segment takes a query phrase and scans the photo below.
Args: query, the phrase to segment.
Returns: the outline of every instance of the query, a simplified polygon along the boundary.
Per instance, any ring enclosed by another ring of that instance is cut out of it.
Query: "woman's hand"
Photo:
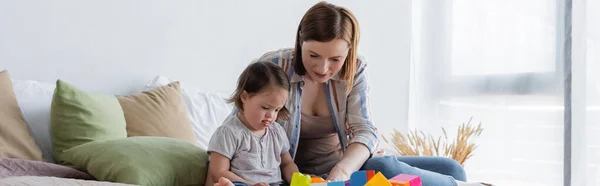
[[[327,179],[327,180],[334,181],[345,181],[350,179],[350,173],[349,173],[338,163],[331,171],[328,176]]]
[[[352,143],[346,150],[343,156],[341,161],[337,163],[335,167],[331,170],[327,180],[345,181],[350,179],[351,174],[356,171],[360,169],[360,168],[369,157],[370,155],[368,148],[365,145],[357,143]]]

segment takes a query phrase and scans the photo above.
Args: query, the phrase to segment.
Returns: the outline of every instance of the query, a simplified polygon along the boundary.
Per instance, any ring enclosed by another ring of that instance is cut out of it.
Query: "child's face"
[[[243,105],[242,120],[251,130],[262,130],[269,126],[277,119],[278,113],[285,104],[287,100],[289,91],[279,87],[273,87],[261,92],[253,95],[249,95],[248,93],[244,92],[241,97]]]

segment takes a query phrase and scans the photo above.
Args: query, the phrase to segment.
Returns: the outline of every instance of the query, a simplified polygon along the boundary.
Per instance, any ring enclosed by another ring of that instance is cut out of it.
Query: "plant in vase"
[[[383,138],[385,142],[391,145],[395,154],[403,156],[441,156],[451,158],[455,160],[459,163],[464,166],[464,162],[468,159],[473,156],[473,152],[477,147],[473,138],[481,135],[483,128],[481,128],[481,123],[475,126],[471,125],[471,118],[467,123],[463,123],[458,127],[456,138],[451,141],[448,140],[448,136],[445,129],[442,126],[443,135],[436,138],[430,134],[426,135],[423,131],[412,130],[404,134],[394,129],[391,135],[391,139]]]

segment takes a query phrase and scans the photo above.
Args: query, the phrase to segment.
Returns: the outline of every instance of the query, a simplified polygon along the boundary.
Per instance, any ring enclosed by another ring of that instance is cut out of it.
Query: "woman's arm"
[[[371,121],[369,103],[369,89],[366,72],[366,65],[361,56],[359,59],[359,67],[355,77],[354,84],[350,92],[347,97],[346,114],[346,122],[348,123],[349,145],[344,153],[342,160],[334,167],[329,176],[329,178],[342,180],[349,180],[350,174],[360,169],[369,157],[375,152],[379,142],[375,128]]]
[[[299,170],[297,166],[294,162],[289,152],[287,152],[281,155],[281,159],[282,161],[280,166],[284,177],[288,183],[291,183],[291,180],[294,172],[299,172]]]
[[[370,110],[369,86],[367,79],[367,68],[366,63],[360,62],[359,68],[357,70],[353,86],[347,97],[346,112],[347,133],[349,136],[349,144],[359,143],[365,146],[370,154],[375,154],[379,141],[376,129],[372,122]]]
[[[223,177],[227,178],[232,181],[240,181],[245,183],[249,185],[253,185],[255,183],[248,182],[250,181],[245,180],[240,177],[229,171],[230,167],[230,160],[226,157],[218,153],[214,152],[210,154],[209,170],[208,174],[214,182],[219,180],[219,178]]]

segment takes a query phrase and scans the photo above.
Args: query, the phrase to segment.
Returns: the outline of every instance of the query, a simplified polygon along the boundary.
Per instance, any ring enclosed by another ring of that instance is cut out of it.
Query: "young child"
[[[282,177],[289,183],[294,172],[298,172],[298,168],[294,162],[289,152],[289,141],[283,128],[275,120],[282,119],[289,119],[288,112],[284,106],[288,97],[290,85],[288,77],[280,67],[271,62],[254,62],[243,71],[239,78],[237,87],[230,101],[235,103],[237,111],[224,120],[223,124],[218,128],[212,136],[207,150],[210,154],[209,173],[213,181],[218,181],[214,186],[255,185],[275,185],[283,182]]]

